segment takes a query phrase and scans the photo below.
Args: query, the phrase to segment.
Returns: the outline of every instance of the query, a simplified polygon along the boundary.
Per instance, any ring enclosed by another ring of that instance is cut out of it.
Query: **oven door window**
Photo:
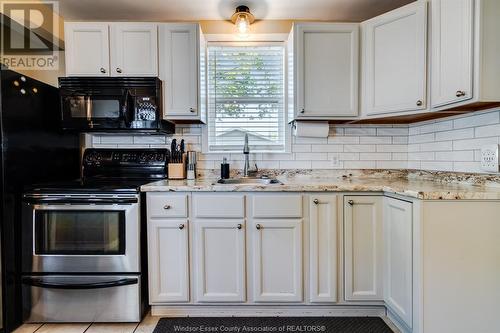
[[[121,255],[125,254],[125,211],[94,211],[84,210],[80,211],[66,210],[38,210],[35,214],[35,254],[42,255]]]

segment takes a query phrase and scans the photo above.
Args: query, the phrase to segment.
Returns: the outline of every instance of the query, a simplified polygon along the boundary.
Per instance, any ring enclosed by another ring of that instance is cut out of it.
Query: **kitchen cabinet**
[[[109,56],[109,25],[106,23],[92,22],[67,22],[65,25],[65,52],[66,76],[109,76],[110,71]]]
[[[293,52],[295,99],[295,119],[330,119],[340,117],[354,117],[358,115],[358,74],[359,52],[359,25],[346,23],[295,23],[292,30],[293,38]]]
[[[362,23],[363,49],[363,65],[362,69],[363,77],[363,113],[367,115],[378,115],[388,113],[427,110],[427,3],[423,1],[413,3],[376,17]]]
[[[255,302],[302,302],[303,298],[302,291],[302,219],[253,219],[250,226],[253,241],[251,249],[253,261],[251,269],[253,273],[253,298]]]
[[[309,233],[310,237],[309,242],[309,259],[310,265],[309,276],[310,286],[309,284],[310,301],[314,303],[333,302],[337,302],[337,249],[338,245],[337,240],[337,216],[338,212],[337,205],[338,196],[329,194],[312,194],[309,198]]]
[[[110,26],[110,35],[111,76],[158,76],[158,64],[157,25],[150,23],[112,23]]]
[[[218,219],[214,220],[206,219],[197,219],[193,221],[194,231],[194,252],[196,271],[195,277],[196,281],[195,301],[200,302],[242,302],[246,300],[245,258],[245,224],[244,220],[226,220]]]
[[[431,62],[431,96],[432,108],[436,110],[448,109],[473,105],[477,108],[481,108],[481,103],[500,102],[500,77],[498,73],[500,69],[500,61],[498,54],[500,43],[497,36],[500,25],[498,18],[500,14],[500,3],[496,0],[431,0],[431,7],[432,22],[431,27],[432,33]]]
[[[345,299],[348,301],[362,301],[383,300],[383,226],[383,196],[344,196],[344,267]]]
[[[160,79],[164,80],[164,110],[167,119],[176,120],[195,120],[204,121],[204,112],[206,100],[202,97],[207,95],[205,93],[206,69],[204,65],[206,57],[205,42],[199,24],[195,23],[163,23],[159,27]]]
[[[65,22],[65,41],[66,75],[71,76],[158,76],[158,68],[157,24],[145,23],[122,23],[90,22]]]
[[[187,219],[164,219],[148,218],[148,252],[149,274],[149,299],[151,304],[178,302],[189,302],[189,269],[188,246],[188,223]]]
[[[408,327],[412,327],[412,311],[413,299],[412,295],[413,255],[413,226],[412,203],[394,198],[384,198],[384,220],[383,224],[384,236],[384,300],[387,307],[403,320]]]

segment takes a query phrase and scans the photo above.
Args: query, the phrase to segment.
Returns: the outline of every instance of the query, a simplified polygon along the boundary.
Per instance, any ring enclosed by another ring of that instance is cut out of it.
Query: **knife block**
[[[183,163],[169,163],[168,166],[168,178],[171,179],[185,179],[186,175],[186,171],[185,164]]]

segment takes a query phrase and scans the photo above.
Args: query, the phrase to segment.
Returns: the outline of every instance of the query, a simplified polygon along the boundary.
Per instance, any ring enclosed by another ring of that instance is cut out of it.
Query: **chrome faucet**
[[[258,171],[256,163],[255,166],[255,170],[251,171],[248,169],[250,169],[249,164],[249,156],[250,150],[248,140],[248,135],[246,132],[244,142],[243,153],[245,156],[245,162],[244,166],[243,175],[245,177],[249,177],[250,173],[255,173]]]

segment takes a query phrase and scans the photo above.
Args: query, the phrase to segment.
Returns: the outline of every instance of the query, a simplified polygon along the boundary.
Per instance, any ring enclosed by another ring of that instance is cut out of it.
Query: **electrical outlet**
[[[488,146],[483,146],[481,150],[481,167],[484,171],[495,172],[499,172],[499,145],[486,145]]]
[[[331,154],[331,166],[334,168],[340,168],[342,167],[342,163],[340,159],[340,155],[335,153],[333,154]]]

